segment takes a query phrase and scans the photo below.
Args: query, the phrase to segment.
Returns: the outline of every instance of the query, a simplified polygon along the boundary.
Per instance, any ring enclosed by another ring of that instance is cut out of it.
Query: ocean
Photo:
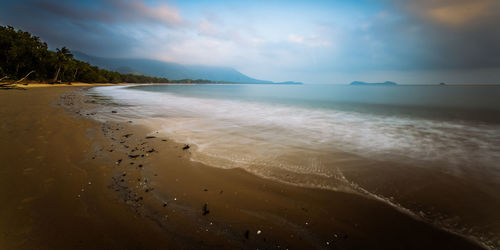
[[[192,160],[220,168],[241,168],[258,176],[308,188],[319,188],[356,193],[391,204],[396,209],[450,231],[476,239],[489,246],[500,246],[500,156],[500,86],[375,86],[315,85],[189,84],[185,85],[150,85],[94,87],[89,91],[89,95],[106,102],[97,118],[101,120],[132,120],[179,142],[193,146]],[[107,111],[111,109],[120,109],[116,114]]]

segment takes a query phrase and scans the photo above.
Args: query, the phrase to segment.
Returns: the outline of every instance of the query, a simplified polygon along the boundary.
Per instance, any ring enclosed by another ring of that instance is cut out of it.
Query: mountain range
[[[164,77],[171,80],[192,79],[203,79],[220,82],[243,83],[266,84],[302,84],[298,82],[283,82],[277,83],[269,81],[255,79],[245,75],[233,68],[227,67],[222,67],[198,65],[187,65],[150,59],[130,58],[109,58],[93,56],[77,51],[73,51],[73,54],[76,59],[80,60],[107,70],[116,71],[125,74],[139,74],[158,77]]]

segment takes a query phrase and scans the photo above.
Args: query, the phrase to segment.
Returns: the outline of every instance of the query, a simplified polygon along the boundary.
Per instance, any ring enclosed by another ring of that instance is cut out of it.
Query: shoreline
[[[410,248],[439,248],[480,249],[468,240],[440,230],[401,213],[388,205],[356,195],[339,192],[296,187],[260,178],[241,169],[217,169],[189,160],[189,150],[182,150],[182,145],[160,136],[144,127],[128,123],[101,123],[87,119],[80,104],[88,105],[73,92],[83,88],[74,86],[70,89],[35,88],[20,92],[13,90],[0,92],[4,119],[13,118],[2,126],[4,141],[20,141],[11,145],[2,145],[1,159],[6,159],[10,168],[3,170],[11,179],[2,180],[4,194],[17,190],[6,183],[19,181],[27,175],[33,177],[27,182],[36,187],[49,185],[46,196],[25,199],[28,189],[18,190],[19,194],[2,204],[10,204],[1,212],[4,218],[9,214],[17,214],[20,219],[32,218],[19,226],[12,221],[1,223],[0,246],[13,246],[21,240],[11,236],[16,228],[26,240],[20,248],[39,245],[48,246],[46,241],[33,237],[53,225],[47,224],[61,212],[64,219],[76,217],[89,226],[85,230],[76,232],[63,232],[67,240],[52,243],[65,248],[90,236],[96,242],[82,241],[83,246],[94,248],[104,241],[112,248],[119,246],[130,249],[133,244],[148,248],[173,247],[186,242],[188,248],[256,248],[264,247],[323,248],[338,247],[342,249],[373,248],[383,249]],[[60,198],[57,190],[50,190],[51,183],[60,178],[62,187],[73,191],[62,198],[60,208],[51,211],[52,202]],[[55,235],[63,228],[72,227],[70,222],[61,220],[43,238],[62,240]],[[38,178],[29,173],[44,172],[47,166],[62,173],[59,177]],[[45,208],[37,218],[32,216],[34,207],[27,205],[22,208],[28,215],[21,213],[16,205],[33,203]],[[76,180],[65,172],[67,163],[84,170]],[[80,235],[97,225],[103,225],[101,233],[109,234],[105,241],[99,233],[92,233],[88,236]],[[117,232],[110,229],[117,221],[126,226]],[[129,245],[119,243],[127,233],[141,236],[127,238]],[[79,138],[70,148],[64,141],[70,138]],[[39,106],[34,107],[29,104],[35,95]],[[81,209],[82,204],[86,207],[81,214],[68,208]],[[36,130],[31,127],[38,119],[40,124]],[[62,102],[62,107],[50,106],[54,102]],[[62,157],[61,148],[72,157]],[[44,224],[38,220],[42,217],[49,218]],[[59,131],[43,135],[52,128]],[[83,203],[81,198],[84,193],[88,198]],[[42,164],[47,158],[55,162]],[[26,166],[20,174],[19,166]],[[103,193],[107,199],[98,197]]]

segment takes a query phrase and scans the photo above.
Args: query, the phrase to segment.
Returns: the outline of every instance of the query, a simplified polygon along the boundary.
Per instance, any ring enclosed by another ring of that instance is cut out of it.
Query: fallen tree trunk
[[[35,72],[33,69],[32,71],[31,71],[22,78],[19,80],[15,82],[18,83],[22,81],[26,80],[29,75]]]

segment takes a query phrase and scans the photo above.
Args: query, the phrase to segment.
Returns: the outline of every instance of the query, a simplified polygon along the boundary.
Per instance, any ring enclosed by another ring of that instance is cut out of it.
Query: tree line
[[[0,81],[8,80],[21,82],[27,80],[34,80],[54,83],[69,82],[102,83],[166,83],[171,82],[166,78],[154,77],[142,75],[130,74],[122,74],[117,72],[101,69],[88,63],[75,59],[67,47],[57,48],[55,52],[48,49],[47,43],[41,41],[39,37],[31,35],[29,32],[18,30],[10,26],[0,26]],[[209,82],[211,81],[200,79],[196,80],[184,79],[180,82],[190,83],[199,82]]]

